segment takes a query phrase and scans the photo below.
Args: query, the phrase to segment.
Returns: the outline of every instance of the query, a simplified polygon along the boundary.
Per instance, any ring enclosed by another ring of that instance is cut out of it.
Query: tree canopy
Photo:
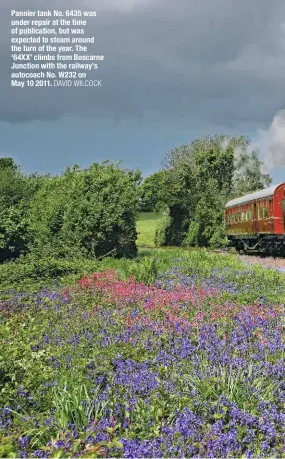
[[[64,258],[76,256],[99,257],[112,253],[118,256],[133,256],[137,253],[136,240],[136,219],[138,211],[154,211],[167,210],[167,214],[157,232],[156,243],[162,245],[197,245],[204,246],[226,244],[224,210],[226,201],[244,194],[261,189],[271,184],[271,178],[264,170],[264,166],[257,151],[251,151],[249,140],[244,137],[217,135],[213,137],[204,137],[172,149],[164,159],[162,170],[151,175],[143,180],[140,171],[123,169],[106,161],[101,164],[95,163],[83,170],[77,165],[67,168],[63,174],[56,176],[32,174],[24,174],[12,157],[0,158],[0,261],[7,260],[29,252],[42,256],[46,254]]]
[[[163,200],[162,195],[163,185],[166,175],[166,171],[161,171],[154,173],[144,179],[142,183],[139,188],[140,196],[140,212],[156,212],[160,211],[163,204]]]
[[[163,163],[163,169],[167,174],[167,178],[164,182],[162,194],[165,203],[169,210],[169,218],[164,229],[164,238],[160,233],[158,239],[165,244],[212,245],[218,245],[226,242],[224,222],[224,208],[227,200],[269,186],[271,182],[271,177],[263,171],[263,164],[256,151],[250,151],[250,141],[244,137],[217,135],[213,137],[201,138],[172,149],[165,157]]]
[[[95,163],[86,169],[81,169],[77,166],[67,168],[63,174],[58,176],[38,176],[37,174],[25,175],[11,158],[1,158],[0,163],[0,261],[17,257],[28,252],[42,256],[46,254],[56,257],[69,257],[76,256],[99,257],[111,252],[116,256],[132,256],[136,254],[136,218],[138,210],[138,201],[139,197],[138,188],[141,178],[141,171],[125,170],[120,168],[118,164],[110,164],[106,161],[102,164]]]

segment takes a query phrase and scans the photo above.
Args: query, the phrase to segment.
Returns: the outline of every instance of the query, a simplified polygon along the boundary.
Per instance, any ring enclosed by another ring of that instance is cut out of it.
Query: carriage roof
[[[229,201],[226,205],[226,208],[232,207],[252,201],[267,198],[273,196],[275,191],[281,184],[277,184],[268,188],[257,191],[243,196]]]

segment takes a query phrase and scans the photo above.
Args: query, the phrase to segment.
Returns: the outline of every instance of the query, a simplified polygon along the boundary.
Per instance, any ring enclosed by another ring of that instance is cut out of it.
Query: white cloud
[[[124,12],[126,13],[134,11],[138,7],[145,6],[149,4],[151,0],[104,0],[104,2],[100,1],[89,0],[85,0],[85,2],[79,7],[82,9],[84,8],[97,9],[97,11],[102,11],[107,10],[116,12],[116,11],[120,12]],[[78,0],[73,0],[73,3],[78,6]]]

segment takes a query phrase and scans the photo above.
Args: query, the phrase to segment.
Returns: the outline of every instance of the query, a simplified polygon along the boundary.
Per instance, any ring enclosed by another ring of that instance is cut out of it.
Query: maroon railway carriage
[[[230,201],[226,205],[225,215],[227,236],[231,243],[237,250],[245,252],[256,251],[276,255],[285,255],[285,182],[241,197]]]

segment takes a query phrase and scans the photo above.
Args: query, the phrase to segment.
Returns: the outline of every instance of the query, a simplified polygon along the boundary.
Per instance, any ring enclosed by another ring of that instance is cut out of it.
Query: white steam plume
[[[285,168],[285,109],[278,112],[274,117],[268,129],[269,130],[260,129],[258,130],[257,137],[251,144],[251,149],[258,149],[260,152],[260,157],[264,162],[267,169],[270,170],[278,167]]]

